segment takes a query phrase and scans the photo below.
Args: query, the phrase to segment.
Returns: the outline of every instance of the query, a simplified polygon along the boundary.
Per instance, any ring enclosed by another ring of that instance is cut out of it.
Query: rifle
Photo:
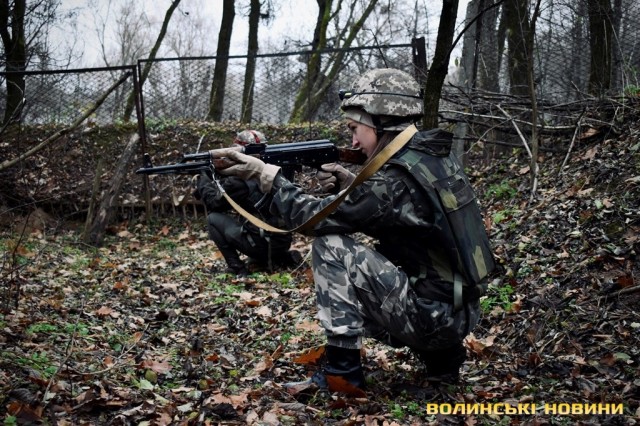
[[[269,145],[264,143],[244,145],[242,152],[248,155],[256,156],[266,163],[281,166],[285,177],[292,180],[295,172],[301,170],[303,165],[320,169],[322,164],[331,163],[339,161],[354,164],[363,164],[366,159],[365,155],[359,150],[337,147],[330,140],[317,140]],[[232,164],[224,158],[212,159],[210,151],[183,155],[182,159],[176,163],[167,165],[153,166],[150,155],[145,153],[143,159],[143,167],[136,170],[136,174],[152,175],[157,174],[181,174],[194,175],[204,171],[211,174],[217,170],[228,167]]]

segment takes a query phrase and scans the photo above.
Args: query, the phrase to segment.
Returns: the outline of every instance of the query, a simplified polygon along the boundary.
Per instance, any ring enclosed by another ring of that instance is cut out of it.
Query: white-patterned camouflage
[[[451,304],[419,297],[412,287],[406,274],[378,252],[356,241],[349,236],[332,234],[319,237],[314,240],[312,263],[317,297],[318,317],[325,331],[329,345],[360,349],[363,337],[370,337],[393,346],[407,346],[419,351],[431,351],[447,348],[462,340],[479,321],[479,301],[470,302],[461,310],[455,313]]]
[[[423,115],[423,102],[420,87],[416,80],[408,73],[395,69],[382,68],[368,71],[361,75],[354,83],[347,97],[342,102],[341,106],[343,110],[356,107],[361,108],[372,116],[415,117]]]

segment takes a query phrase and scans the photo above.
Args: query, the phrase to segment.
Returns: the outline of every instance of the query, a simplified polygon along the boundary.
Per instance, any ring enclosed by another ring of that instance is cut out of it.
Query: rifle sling
[[[224,190],[220,184],[216,181],[224,197],[235,210],[254,225],[267,231],[274,233],[285,233],[300,232],[310,229],[333,212],[349,193],[354,188],[377,172],[380,168],[385,163],[407,143],[417,131],[416,125],[411,125],[404,130],[399,134],[369,162],[367,163],[349,186],[349,187],[341,191],[337,197],[312,217],[296,228],[289,230],[285,230],[272,226],[248,212],[232,199]]]

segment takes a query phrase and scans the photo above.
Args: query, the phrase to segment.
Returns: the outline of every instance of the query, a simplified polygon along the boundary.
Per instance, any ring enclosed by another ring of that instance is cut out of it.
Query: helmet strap
[[[407,117],[402,117],[388,118],[383,125],[380,116],[372,116],[372,119],[375,126],[377,136],[380,138],[381,134],[385,132],[385,128],[394,127],[403,124],[413,124],[415,120],[408,120]]]
[[[375,126],[376,135],[379,141],[384,131],[384,129],[381,122],[380,117],[376,115],[371,115],[373,123]]]

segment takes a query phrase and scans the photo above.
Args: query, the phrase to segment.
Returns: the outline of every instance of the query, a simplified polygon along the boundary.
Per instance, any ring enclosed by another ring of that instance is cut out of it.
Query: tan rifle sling
[[[272,233],[285,233],[300,232],[311,228],[325,218],[338,207],[338,206],[351,191],[354,188],[377,172],[380,168],[385,163],[407,143],[417,131],[416,125],[411,125],[404,130],[399,134],[369,162],[367,163],[349,186],[349,187],[341,191],[336,198],[308,220],[296,228],[289,230],[285,230],[272,226],[248,212],[235,202],[224,190],[218,182],[218,186],[225,198],[236,211],[256,226]]]

